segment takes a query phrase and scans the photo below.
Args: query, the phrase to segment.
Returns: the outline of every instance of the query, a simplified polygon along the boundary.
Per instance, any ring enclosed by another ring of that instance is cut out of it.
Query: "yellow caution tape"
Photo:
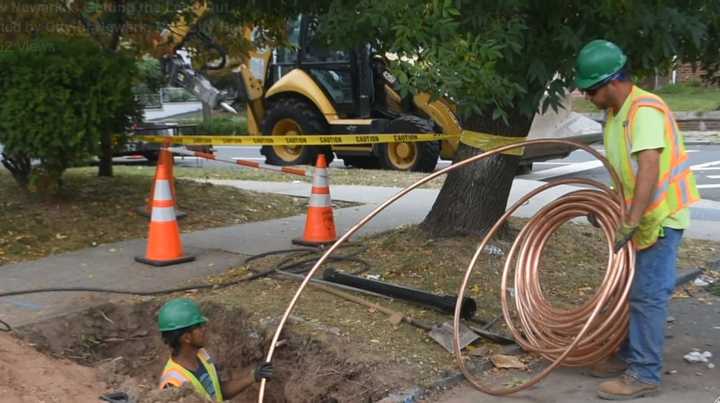
[[[525,140],[524,138],[499,136],[467,130],[463,130],[460,136],[456,135],[433,133],[409,133],[341,135],[328,134],[293,136],[282,136],[214,135],[175,136],[159,135],[134,135],[129,137],[130,141],[141,141],[153,143],[167,143],[189,145],[274,146],[321,145],[347,145],[410,142],[439,141],[459,138],[459,141],[469,146],[487,151],[509,144],[514,144]],[[523,155],[523,148],[505,151],[504,154],[517,155]]]
[[[457,138],[457,135],[448,135],[433,133],[400,133],[396,134],[372,134],[350,135],[329,135],[325,134],[319,135],[287,136],[248,136],[244,135],[226,136],[204,136],[200,135],[188,136],[137,135],[131,136],[130,140],[135,140],[156,143],[167,143],[189,145],[267,145],[272,146],[295,145],[335,145],[410,142],[438,141]]]
[[[467,130],[462,130],[460,138],[460,142],[469,146],[487,151],[510,144],[515,144],[527,140],[523,137],[511,137],[499,136],[487,133],[478,132]],[[517,148],[503,152],[503,154],[522,156],[524,152],[524,147],[519,147]]]

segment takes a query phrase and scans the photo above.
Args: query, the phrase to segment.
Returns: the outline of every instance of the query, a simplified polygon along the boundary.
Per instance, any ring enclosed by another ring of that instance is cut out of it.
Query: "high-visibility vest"
[[[169,385],[180,387],[185,383],[190,382],[196,392],[209,401],[213,401],[210,396],[200,381],[195,376],[195,375],[176,362],[170,357],[164,369],[160,381],[159,387],[162,389]],[[214,386],[216,394],[215,402],[224,402],[223,398],[218,375],[213,362],[209,355],[204,349],[200,349],[197,354],[198,359],[205,368]]]
[[[663,112],[665,124],[664,130],[665,147],[661,153],[659,175],[655,193],[650,204],[641,218],[638,229],[632,240],[638,249],[644,249],[653,245],[658,239],[663,221],[671,215],[701,200],[697,189],[694,175],[691,170],[683,139],[676,122],[669,108],[660,97],[636,87],[632,93],[631,105],[625,122],[623,122],[624,135],[616,149],[620,151],[621,167],[614,167],[620,170],[620,174],[626,186],[625,193],[625,202],[629,206],[633,200],[636,176],[631,153],[632,147],[632,130],[636,113],[640,107],[651,107]]]

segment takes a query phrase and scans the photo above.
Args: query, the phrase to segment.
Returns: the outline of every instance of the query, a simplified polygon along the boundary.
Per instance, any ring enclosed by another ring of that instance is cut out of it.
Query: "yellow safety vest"
[[[654,107],[663,113],[665,122],[664,134],[666,147],[662,152],[660,158],[660,170],[656,190],[651,202],[641,218],[638,230],[632,239],[638,249],[644,249],[653,245],[660,235],[662,222],[668,217],[700,200],[700,196],[697,190],[694,176],[691,170],[683,139],[671,111],[661,98],[649,92],[637,88],[631,94],[631,104],[626,120],[623,124],[624,130],[624,138],[619,139],[619,144],[614,144],[612,148],[618,150],[621,161],[620,174],[625,182],[629,183],[631,189],[626,189],[626,204],[630,205],[633,199],[634,194],[636,174],[633,168],[631,155],[633,135],[632,131],[635,115],[640,107]],[[606,142],[606,146],[609,153],[611,148]]]
[[[209,401],[213,401],[201,383],[192,373],[176,362],[170,357],[164,369],[160,381],[159,387],[162,389],[169,385],[180,387],[186,382],[190,382],[197,393]],[[201,363],[205,368],[214,386],[216,393],[216,402],[224,402],[223,398],[218,375],[213,362],[209,355],[204,349],[199,349],[197,356]]]

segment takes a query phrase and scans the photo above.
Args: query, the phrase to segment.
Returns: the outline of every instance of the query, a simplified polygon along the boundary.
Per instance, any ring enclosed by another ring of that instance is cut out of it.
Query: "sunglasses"
[[[582,90],[583,93],[586,94],[591,97],[594,97],[600,89],[606,85],[608,83],[604,83],[600,85],[590,89]]]
[[[605,79],[590,89],[580,90],[585,94],[592,97],[595,96],[600,89],[608,84],[613,80],[619,79],[624,77],[624,71],[620,70]]]

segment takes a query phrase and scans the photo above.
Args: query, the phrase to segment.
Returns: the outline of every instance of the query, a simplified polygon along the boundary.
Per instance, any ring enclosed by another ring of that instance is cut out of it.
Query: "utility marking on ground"
[[[7,301],[4,301],[4,303],[10,304],[22,309],[39,310],[44,309],[43,305],[35,304],[35,303],[19,301],[15,300],[11,300]]]
[[[567,164],[568,165],[544,170],[528,175],[524,178],[535,180],[543,180],[565,175],[581,172],[598,168],[603,166],[602,162],[596,160],[584,162]]]

